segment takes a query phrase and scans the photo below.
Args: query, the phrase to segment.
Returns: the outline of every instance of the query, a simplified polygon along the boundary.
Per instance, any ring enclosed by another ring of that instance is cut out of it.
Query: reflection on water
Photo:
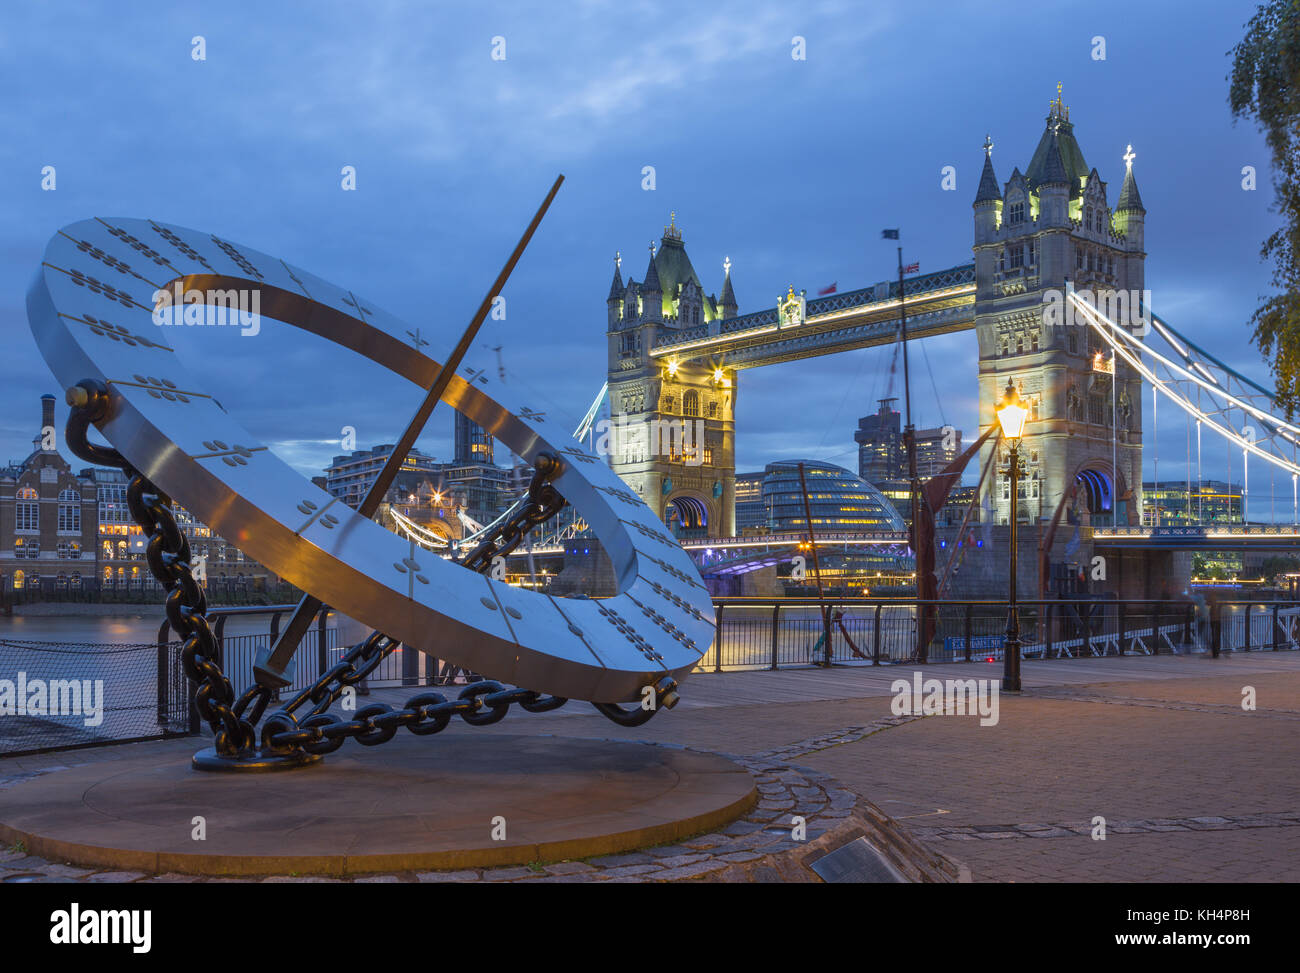
[[[78,645],[93,644],[124,644],[155,643],[164,615],[161,609],[151,609],[147,612],[109,616],[28,616],[0,617],[0,639],[30,640]],[[230,635],[263,633],[269,631],[270,614],[251,617],[233,616],[226,621],[225,634]],[[287,613],[280,618],[282,626],[287,620]]]

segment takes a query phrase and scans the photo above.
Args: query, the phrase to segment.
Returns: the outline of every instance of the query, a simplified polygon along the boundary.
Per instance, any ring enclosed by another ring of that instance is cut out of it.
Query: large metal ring
[[[376,362],[421,389],[429,388],[440,367],[401,338],[408,326],[366,299],[266,254],[198,231],[137,219],[95,219],[69,225],[52,238],[26,300],[35,339],[54,374],[66,388],[88,378],[108,387],[107,416],[95,425],[132,466],[212,528],[279,575],[334,607],[431,656],[551,695],[597,701],[638,701],[641,688],[670,674],[681,680],[712,642],[715,612],[697,571],[665,526],[608,466],[543,414],[499,404],[509,392],[488,376],[454,377],[442,398],[530,463],[544,451],[559,457],[564,468],[553,484],[593,528],[613,564],[618,593],[603,599],[561,598],[517,588],[460,567],[391,533],[307,481],[239,425],[178,359],[168,340],[178,327],[155,324],[154,307],[167,295],[198,291],[206,308],[256,293],[260,306],[257,333],[273,319],[314,334]],[[238,341],[257,341],[251,325]]]

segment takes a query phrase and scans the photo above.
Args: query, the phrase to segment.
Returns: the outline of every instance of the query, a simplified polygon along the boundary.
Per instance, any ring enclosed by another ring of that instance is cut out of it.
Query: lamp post
[[[1003,434],[1010,446],[1009,468],[1010,492],[1010,571],[1008,616],[1004,646],[1004,669],[1001,690],[1005,692],[1019,692],[1021,688],[1020,665],[1020,636],[1017,597],[1017,550],[1018,448],[1028,413],[1021,402],[1016,388],[1009,381],[1001,405],[995,410]]]

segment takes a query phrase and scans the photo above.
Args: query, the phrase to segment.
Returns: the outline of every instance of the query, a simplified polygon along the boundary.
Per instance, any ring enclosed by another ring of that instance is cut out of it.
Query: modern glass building
[[[1143,482],[1143,523],[1148,526],[1224,525],[1245,523],[1241,484],[1232,484],[1216,480],[1207,480],[1189,485],[1186,480]]]
[[[738,473],[735,478],[735,518],[736,534],[741,535],[765,532],[767,528],[767,517],[762,494],[762,485],[766,472]]]
[[[907,525],[887,498],[872,485],[842,467],[818,461],[803,461],[813,529],[817,531],[905,531]],[[763,476],[761,491],[767,526],[774,532],[799,532],[808,529],[797,459],[768,463]]]

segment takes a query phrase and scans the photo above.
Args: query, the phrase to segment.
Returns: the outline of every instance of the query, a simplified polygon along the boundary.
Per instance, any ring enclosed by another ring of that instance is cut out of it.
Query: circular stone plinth
[[[319,764],[295,771],[261,775],[196,773],[186,754],[104,761],[48,773],[6,789],[0,816],[0,840],[23,842],[29,853],[54,860],[139,871],[221,875],[285,873],[339,875],[383,871],[475,868],[604,855],[672,841],[723,826],[751,807],[756,799],[755,783],[744,769],[718,756],[636,743],[493,734],[489,737],[445,736],[435,741],[401,739],[369,751],[350,745]],[[205,839],[194,837],[201,816]]]

